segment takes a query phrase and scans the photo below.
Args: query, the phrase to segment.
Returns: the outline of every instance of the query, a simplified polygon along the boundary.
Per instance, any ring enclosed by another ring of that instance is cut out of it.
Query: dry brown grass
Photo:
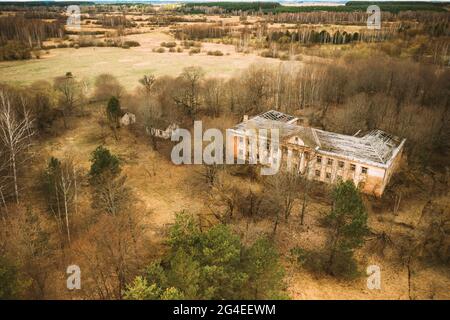
[[[156,53],[151,50],[159,47],[161,42],[175,41],[173,37],[167,33],[167,29],[161,28],[161,30],[150,33],[131,35],[123,39],[138,41],[142,46],[126,49],[111,47],[65,48],[50,50],[48,54],[43,54],[42,58],[24,61],[16,61],[0,62],[0,79],[8,79],[8,82],[26,86],[37,80],[51,80],[55,77],[70,72],[79,79],[86,79],[92,83],[96,76],[103,73],[110,73],[119,79],[129,90],[138,86],[138,80],[145,74],[153,73],[158,76],[164,75],[177,76],[181,73],[182,69],[189,66],[201,66],[205,71],[207,76],[216,77],[228,77],[244,69],[253,64],[279,64],[279,59],[265,59],[255,54],[236,53],[232,45],[204,43],[201,54],[189,55],[188,49],[181,53],[175,52]],[[221,50],[225,56],[215,56],[207,55],[207,51]]]

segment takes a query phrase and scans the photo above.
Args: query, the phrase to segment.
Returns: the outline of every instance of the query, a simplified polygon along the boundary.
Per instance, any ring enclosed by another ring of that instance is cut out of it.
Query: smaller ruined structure
[[[172,123],[164,130],[156,128],[146,128],[147,133],[153,136],[164,139],[170,139],[171,136],[173,131],[179,128],[178,124]]]
[[[129,126],[130,124],[134,124],[136,121],[136,117],[133,113],[127,112],[125,112],[122,116],[119,121],[120,122],[120,126]]]
[[[362,136],[353,136],[329,132],[309,127],[297,125],[298,118],[276,111],[272,110],[251,118],[244,117],[244,121],[235,126],[231,131],[231,142],[227,146],[236,158],[247,159],[255,156],[251,154],[248,132],[263,129],[278,129],[279,135],[279,144],[267,143],[267,150],[263,150],[264,156],[268,155],[281,154],[281,164],[285,170],[295,170],[309,179],[333,184],[339,180],[351,180],[365,193],[381,196],[393,173],[397,169],[405,143],[405,139],[394,136],[380,130],[373,130]],[[278,150],[268,150],[274,146]],[[260,154],[255,155],[259,158]]]

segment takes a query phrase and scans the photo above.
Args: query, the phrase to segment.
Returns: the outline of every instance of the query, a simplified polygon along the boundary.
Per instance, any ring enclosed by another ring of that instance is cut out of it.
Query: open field
[[[79,79],[93,80],[98,74],[109,73],[115,76],[128,89],[133,89],[144,74],[167,75],[175,76],[179,75],[183,68],[189,66],[201,66],[208,76],[228,77],[240,70],[246,69],[249,65],[266,63],[271,64],[278,64],[280,60],[263,58],[254,54],[236,53],[232,45],[204,43],[200,54],[189,55],[186,49],[180,53],[171,53],[167,51],[163,53],[152,52],[152,48],[157,48],[162,41],[175,41],[170,35],[160,32],[128,36],[126,39],[139,41],[141,46],[128,49],[109,47],[68,48],[54,49],[40,59],[22,61],[0,62],[0,79],[13,84],[26,85],[38,80],[51,80],[55,77],[70,72]],[[220,50],[225,54],[222,56],[209,56],[206,52],[211,50]]]

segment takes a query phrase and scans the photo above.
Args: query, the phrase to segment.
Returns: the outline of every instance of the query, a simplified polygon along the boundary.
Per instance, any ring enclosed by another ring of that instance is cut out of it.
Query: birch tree
[[[45,192],[49,209],[52,213],[56,220],[61,234],[63,234],[64,229],[67,236],[67,240],[70,245],[71,239],[71,223],[74,211],[76,213],[77,189],[77,171],[72,159],[67,159],[62,162],[57,159],[52,157],[45,172],[44,187]]]
[[[8,158],[5,151],[0,147],[0,208],[3,208],[6,214],[8,214],[8,208],[6,203],[5,196],[4,192],[6,188],[6,178],[5,173],[9,165]],[[2,210],[0,210],[1,214]]]
[[[5,91],[0,91],[0,142],[9,163],[10,172],[8,177],[13,180],[13,192],[16,203],[19,203],[19,189],[18,172],[23,164],[29,158],[25,155],[29,149],[31,142],[30,138],[34,135],[33,124],[34,120],[31,116],[28,110],[24,107],[22,119],[20,118],[15,108],[12,106],[11,99]],[[0,197],[4,195],[2,190],[2,194]]]

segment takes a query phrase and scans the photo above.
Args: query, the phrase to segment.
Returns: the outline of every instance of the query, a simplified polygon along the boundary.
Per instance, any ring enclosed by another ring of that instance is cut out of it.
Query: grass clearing
[[[204,68],[207,76],[226,77],[246,68],[252,64],[277,64],[280,60],[263,58],[253,54],[247,54],[235,53],[232,45],[205,43],[202,48],[202,52],[195,55],[189,55],[188,49],[180,53],[174,52],[156,53],[151,50],[158,47],[162,41],[175,41],[170,35],[160,32],[151,33],[129,36],[125,40],[135,40],[141,43],[140,47],[126,49],[111,47],[66,48],[54,49],[40,59],[36,59],[21,61],[0,62],[0,81],[7,81],[12,84],[23,85],[28,85],[38,80],[46,80],[50,81],[55,77],[70,72],[79,79],[85,79],[92,82],[95,77],[103,73],[109,73],[115,76],[128,89],[134,89],[138,84],[138,79],[145,74],[152,73],[158,76],[165,75],[176,76],[180,74],[183,68],[190,66],[200,66]],[[215,56],[207,55],[207,51],[218,50],[224,52],[225,56]]]

